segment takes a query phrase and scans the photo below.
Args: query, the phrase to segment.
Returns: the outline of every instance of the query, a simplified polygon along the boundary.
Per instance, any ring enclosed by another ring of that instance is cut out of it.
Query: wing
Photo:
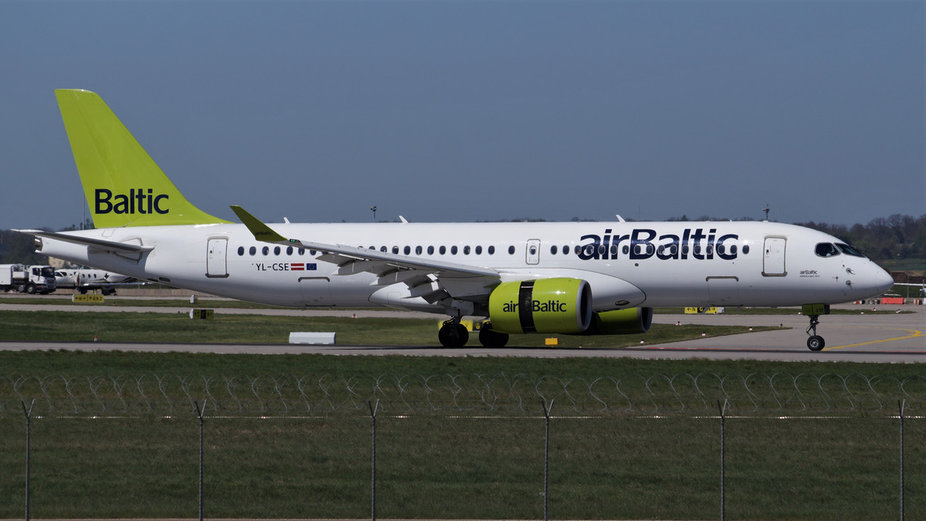
[[[284,237],[239,206],[233,204],[232,209],[258,241],[320,251],[319,259],[336,264],[340,275],[368,272],[377,276],[375,285],[390,287],[373,293],[372,301],[405,308],[441,312],[460,310],[465,314],[473,314],[473,306],[486,303],[490,292],[500,281],[499,273],[493,269],[396,254],[340,244],[330,244]],[[393,287],[400,284],[401,288]]]

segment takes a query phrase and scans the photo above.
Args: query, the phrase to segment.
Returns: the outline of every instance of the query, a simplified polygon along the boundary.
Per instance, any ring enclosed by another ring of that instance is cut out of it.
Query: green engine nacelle
[[[493,330],[505,333],[583,333],[590,327],[592,315],[592,299],[591,290],[587,281],[571,278],[552,278],[546,279],[508,282],[498,285],[489,296],[489,313]]]
[[[591,326],[588,331],[589,334],[604,334],[606,335],[643,333],[648,331],[652,323],[653,313],[653,309],[645,307],[643,308],[632,308],[594,313]]]

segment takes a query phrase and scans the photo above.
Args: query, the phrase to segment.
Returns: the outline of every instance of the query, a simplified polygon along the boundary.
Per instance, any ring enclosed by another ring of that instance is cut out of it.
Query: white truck
[[[13,291],[32,294],[40,293],[45,294],[55,291],[56,287],[56,282],[54,268],[46,265],[0,264],[0,291]]]

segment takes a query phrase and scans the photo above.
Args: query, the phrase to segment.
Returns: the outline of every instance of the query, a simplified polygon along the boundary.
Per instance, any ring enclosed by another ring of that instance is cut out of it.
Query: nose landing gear
[[[817,335],[816,329],[819,322],[819,317],[821,314],[825,315],[830,313],[830,306],[825,304],[802,305],[802,313],[809,316],[810,324],[806,332],[809,336],[807,343],[807,347],[812,351],[821,351],[825,346],[825,341],[822,336]]]

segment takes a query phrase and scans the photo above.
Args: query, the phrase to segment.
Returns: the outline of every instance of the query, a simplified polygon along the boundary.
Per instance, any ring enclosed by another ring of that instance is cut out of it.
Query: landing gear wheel
[[[501,333],[493,330],[490,324],[485,323],[479,333],[479,341],[484,347],[491,348],[500,348],[505,347],[509,339],[509,335],[506,333]]]
[[[810,350],[815,352],[820,351],[825,347],[825,342],[822,336],[817,335],[817,327],[819,323],[819,314],[808,314],[810,324],[806,332],[810,336],[807,341],[807,346]],[[828,309],[826,311],[828,314]]]
[[[812,351],[821,351],[825,346],[825,342],[822,336],[814,335],[809,337],[807,341],[807,347]]]
[[[440,343],[445,347],[452,348],[458,348],[462,347],[467,343],[469,335],[468,331],[465,326],[451,321],[444,322],[438,333]]]

